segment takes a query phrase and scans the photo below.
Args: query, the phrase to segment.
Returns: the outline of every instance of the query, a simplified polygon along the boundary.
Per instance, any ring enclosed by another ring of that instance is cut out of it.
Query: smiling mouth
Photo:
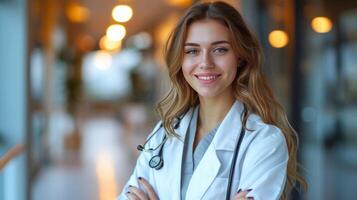
[[[221,75],[195,75],[197,79],[198,78],[199,80],[206,81],[211,81],[216,79]]]

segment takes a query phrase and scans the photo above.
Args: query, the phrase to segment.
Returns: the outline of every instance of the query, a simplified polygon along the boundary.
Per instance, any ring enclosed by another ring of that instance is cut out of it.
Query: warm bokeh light
[[[115,51],[120,49],[121,47],[121,40],[117,41],[113,41],[109,39],[108,38],[107,36],[103,36],[100,40],[99,45],[102,50],[111,51]]]
[[[122,40],[125,36],[126,34],[126,30],[124,26],[119,24],[117,24],[109,26],[106,32],[106,36],[107,36],[109,40],[114,41],[118,41]]]
[[[99,199],[102,200],[115,200],[118,194],[117,187],[117,183],[115,179],[114,162],[112,158],[106,153],[102,152],[104,153],[99,154],[95,164],[96,166],[96,172],[98,180],[99,194]]]
[[[133,14],[133,11],[131,7],[127,5],[117,5],[119,6],[115,6],[112,11],[112,16],[115,21],[120,22],[126,22],[130,20]]]
[[[68,17],[70,21],[78,23],[84,22],[88,20],[90,12],[89,11],[86,7],[76,4],[69,4],[66,11],[67,17]]]
[[[272,47],[276,48],[280,48],[285,47],[288,43],[289,39],[287,33],[285,31],[279,30],[273,30],[269,35],[269,43],[270,43]]]
[[[332,22],[329,18],[325,17],[316,17],[312,20],[311,25],[313,30],[318,33],[325,33],[329,32],[332,28]]]
[[[104,70],[109,69],[112,63],[112,58],[111,54],[105,51],[97,51],[94,57],[93,63],[94,61],[94,65],[97,69]]]
[[[193,1],[191,0],[166,0],[170,5],[184,8],[189,6],[192,5]]]

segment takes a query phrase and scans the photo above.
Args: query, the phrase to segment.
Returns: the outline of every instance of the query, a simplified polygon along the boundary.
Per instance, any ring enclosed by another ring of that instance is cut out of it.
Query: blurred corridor
[[[154,109],[156,103],[169,87],[162,55],[163,46],[171,29],[183,13],[196,0],[107,0],[103,1],[89,0],[0,0],[0,200],[112,200],[117,197],[132,171],[138,154],[137,145],[143,143],[158,119]],[[241,11],[246,21],[259,39],[264,49],[264,69],[277,97],[287,111],[289,118],[300,137],[299,159],[302,166],[301,171],[308,181],[308,192],[303,195],[296,191],[290,199],[322,200],[357,199],[357,0],[224,0]]]
[[[83,124],[82,131],[82,141],[80,153],[75,155],[73,152],[57,152],[58,155],[67,156],[66,160],[61,159],[54,165],[50,165],[43,168],[39,174],[33,190],[33,199],[51,199],[55,200],[70,199],[84,200],[109,199],[115,199],[118,193],[127,180],[133,166],[136,155],[135,142],[144,140],[134,136],[125,135],[123,126],[117,121],[110,117],[102,116],[89,119]],[[59,146],[55,142],[51,147]]]

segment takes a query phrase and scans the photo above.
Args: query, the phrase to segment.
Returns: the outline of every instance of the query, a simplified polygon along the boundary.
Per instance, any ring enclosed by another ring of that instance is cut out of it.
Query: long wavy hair
[[[232,47],[241,63],[232,86],[235,98],[244,104],[247,110],[247,114],[244,120],[252,113],[259,115],[264,122],[270,124],[274,125],[280,128],[285,137],[289,153],[289,158],[287,170],[288,179],[285,186],[281,199],[288,199],[289,193],[297,182],[306,190],[307,184],[303,177],[299,175],[297,157],[298,138],[297,134],[289,122],[283,109],[274,96],[272,90],[267,81],[262,71],[262,51],[258,41],[248,28],[240,14],[235,8],[226,3],[217,1],[208,3],[199,3],[194,5],[185,13],[171,33],[165,46],[164,53],[166,63],[171,84],[169,91],[157,104],[157,111],[163,123],[166,133],[170,137],[177,137],[173,127],[177,119],[191,108],[199,103],[197,94],[186,81],[181,69],[184,53],[184,45],[189,26],[194,22],[199,20],[210,19],[217,20],[226,26],[231,34],[232,41]]]

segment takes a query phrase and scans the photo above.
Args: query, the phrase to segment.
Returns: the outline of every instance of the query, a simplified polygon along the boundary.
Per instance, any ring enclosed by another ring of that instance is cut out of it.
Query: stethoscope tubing
[[[240,147],[244,137],[245,133],[245,126],[242,126],[241,130],[236,147],[235,148],[233,156],[231,162],[231,166],[230,170],[228,183],[226,193],[226,200],[229,200],[230,198],[231,189],[234,175],[235,167],[237,159],[239,152]]]

